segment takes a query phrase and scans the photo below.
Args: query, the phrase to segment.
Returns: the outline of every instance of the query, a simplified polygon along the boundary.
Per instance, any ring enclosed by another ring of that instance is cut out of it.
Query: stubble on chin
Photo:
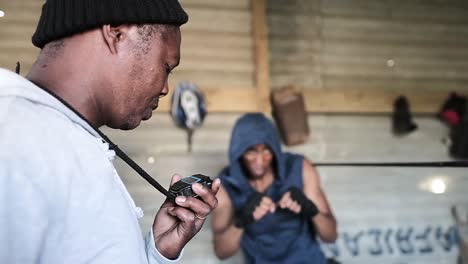
[[[116,124],[113,126],[108,126],[115,129],[126,130],[130,130],[134,129],[140,125],[141,121],[141,119],[138,120],[127,117],[124,121],[123,119],[123,123],[117,124]]]

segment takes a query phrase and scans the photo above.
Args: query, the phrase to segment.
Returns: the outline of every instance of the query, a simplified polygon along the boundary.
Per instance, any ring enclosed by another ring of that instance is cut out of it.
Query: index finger
[[[200,196],[201,200],[210,206],[211,210],[215,209],[217,207],[218,201],[215,195],[218,190],[219,190],[219,183],[215,185],[218,185],[217,187],[215,186],[216,191],[215,193],[212,189],[215,184],[216,180],[215,181],[212,185],[212,188],[208,188],[202,184],[196,183],[193,184],[192,187],[193,192]]]
[[[211,186],[211,189],[215,196],[217,194],[220,188],[221,184],[221,183],[219,178],[216,178],[213,182]]]

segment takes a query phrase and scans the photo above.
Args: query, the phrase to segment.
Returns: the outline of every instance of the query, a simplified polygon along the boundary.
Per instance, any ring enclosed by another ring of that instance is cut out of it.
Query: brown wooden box
[[[288,86],[283,88],[273,91],[271,96],[273,117],[279,129],[280,134],[284,143],[287,145],[295,145],[303,143],[309,138],[309,129],[303,96],[301,90],[300,90],[293,86]]]

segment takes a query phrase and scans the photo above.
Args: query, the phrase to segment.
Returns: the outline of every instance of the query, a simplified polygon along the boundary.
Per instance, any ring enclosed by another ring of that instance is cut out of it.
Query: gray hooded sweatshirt
[[[142,214],[141,208],[136,207],[112,164],[115,154],[91,127],[54,97],[19,75],[0,68],[0,263],[42,263],[46,264],[73,263],[113,264],[122,263],[172,263],[176,262],[164,258],[155,248],[152,231],[143,239],[138,221]]]

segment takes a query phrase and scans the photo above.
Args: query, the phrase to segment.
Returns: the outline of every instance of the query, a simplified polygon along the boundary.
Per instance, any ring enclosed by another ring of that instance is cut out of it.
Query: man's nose
[[[259,154],[258,153],[255,157],[255,161],[254,159],[255,164],[259,166],[262,165],[263,165],[264,161],[263,156]]]
[[[159,98],[161,98],[165,96],[169,93],[169,87],[168,82],[166,82],[163,88],[160,93]]]

